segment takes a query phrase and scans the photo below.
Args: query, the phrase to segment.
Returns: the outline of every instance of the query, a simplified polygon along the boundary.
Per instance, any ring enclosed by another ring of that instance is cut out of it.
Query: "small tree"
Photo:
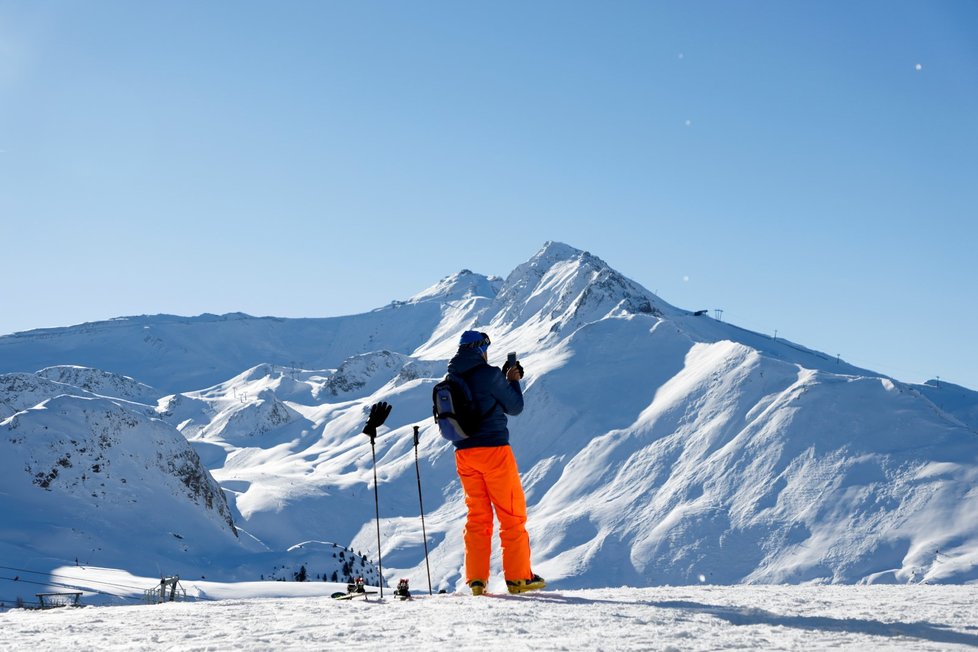
[[[295,575],[295,580],[299,582],[305,582],[307,579],[307,570],[305,566],[301,564],[299,571]]]

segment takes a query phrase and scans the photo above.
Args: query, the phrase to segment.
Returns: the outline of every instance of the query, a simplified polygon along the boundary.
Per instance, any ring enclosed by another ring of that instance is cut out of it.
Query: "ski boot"
[[[399,582],[394,594],[398,598],[402,600],[406,600],[411,598],[411,594],[409,588],[409,580],[406,578],[402,578]]]
[[[506,582],[509,593],[514,594],[518,594],[545,588],[546,584],[545,580],[535,573],[531,579],[523,580],[507,580]]]

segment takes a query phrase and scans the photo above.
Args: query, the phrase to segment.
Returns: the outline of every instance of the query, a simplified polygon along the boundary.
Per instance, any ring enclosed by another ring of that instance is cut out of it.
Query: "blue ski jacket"
[[[448,371],[463,376],[467,382],[477,410],[483,416],[477,431],[471,434],[469,438],[453,443],[457,449],[504,446],[509,444],[509,434],[506,415],[519,415],[525,406],[519,381],[508,381],[500,368],[491,366],[484,360],[478,350],[473,348],[461,348],[448,364]]]

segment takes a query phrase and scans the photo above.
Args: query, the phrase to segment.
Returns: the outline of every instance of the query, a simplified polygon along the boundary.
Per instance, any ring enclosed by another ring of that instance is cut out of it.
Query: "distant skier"
[[[466,439],[454,442],[457,469],[464,492],[468,512],[464,534],[466,581],[474,595],[482,595],[489,578],[494,509],[499,522],[503,569],[509,593],[519,593],[545,588],[545,581],[531,570],[529,538],[525,526],[527,518],[525,498],[515,458],[510,446],[506,415],[517,415],[523,410],[524,404],[520,381],[524,374],[518,361],[507,361],[502,370],[487,363],[487,353],[490,340],[486,334],[475,331],[465,331],[461,336],[458,351],[448,365],[449,372],[460,375],[466,381],[480,419],[476,430]]]

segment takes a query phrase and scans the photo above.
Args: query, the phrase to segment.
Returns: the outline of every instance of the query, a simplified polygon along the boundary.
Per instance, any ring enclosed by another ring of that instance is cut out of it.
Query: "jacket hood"
[[[478,366],[487,364],[478,349],[472,348],[460,348],[456,354],[449,363],[448,367],[448,371],[452,373],[463,374]]]

